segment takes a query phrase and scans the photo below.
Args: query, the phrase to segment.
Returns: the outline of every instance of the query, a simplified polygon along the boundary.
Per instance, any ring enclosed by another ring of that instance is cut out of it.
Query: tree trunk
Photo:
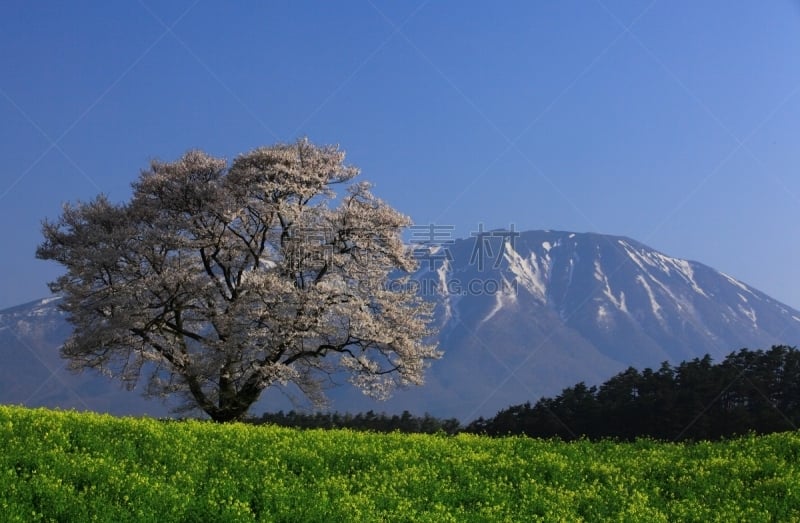
[[[218,405],[211,408],[204,408],[207,414],[216,422],[224,423],[241,420],[248,412],[253,403],[257,400],[260,394],[261,390],[254,386],[246,384],[240,389],[236,390],[235,385],[222,376],[219,381],[219,400]]]

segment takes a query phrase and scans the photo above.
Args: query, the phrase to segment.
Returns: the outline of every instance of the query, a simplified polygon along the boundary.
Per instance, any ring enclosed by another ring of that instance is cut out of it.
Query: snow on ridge
[[[606,308],[606,304],[599,304],[597,311],[597,323],[602,326],[608,327],[610,322],[611,322],[611,318]]]
[[[643,265],[643,260],[640,256],[639,253],[634,250],[625,242],[621,240],[618,240],[618,243],[623,246],[624,249],[629,258],[643,271],[647,273],[648,272],[647,268]]]
[[[550,261],[549,256],[543,257],[539,263],[539,259],[534,252],[531,252],[530,258],[523,258],[513,247],[510,242],[506,242],[504,257],[508,264],[508,268],[515,276],[517,281],[533,295],[543,301],[546,300],[548,274],[550,269]]]
[[[451,304],[447,282],[447,273],[449,265],[449,260],[445,259],[436,271],[438,276],[438,292],[442,295],[444,304],[444,321],[447,322],[452,318],[453,314],[452,306]]]
[[[440,267],[436,271],[438,276],[439,292],[443,295],[448,296],[447,276],[447,272],[449,267],[449,260],[445,259],[442,263]]]
[[[504,276],[503,279],[503,292],[499,291],[495,293],[495,304],[493,308],[478,324],[481,325],[488,321],[493,317],[506,305],[510,303],[516,303],[517,299],[517,295],[513,287]]]
[[[626,242],[622,240],[618,240],[618,244],[620,244],[624,249],[626,253],[637,266],[644,271],[648,270],[644,265],[646,264],[654,268],[656,265],[655,263],[642,253],[638,251],[632,246]]]
[[[681,275],[685,278],[695,292],[707,298],[709,297],[701,287],[697,283],[694,278],[694,272],[689,261],[673,258],[658,254],[659,256],[669,261],[669,263],[673,264]]]
[[[727,279],[730,283],[739,288],[755,296],[755,294],[752,289],[737,280],[729,275],[722,272],[718,273]]]
[[[544,241],[543,243],[542,241],[542,246],[545,251],[549,253],[552,247],[552,245],[550,242],[546,241]]]
[[[752,321],[754,327],[757,327],[757,317],[755,311],[752,307],[746,308],[740,303],[738,306],[739,311]]]
[[[46,305],[54,301],[62,300],[62,296],[50,296],[52,297],[45,298],[40,301],[40,305]]]
[[[647,271],[644,265],[646,264],[651,267],[657,268],[668,275],[672,275],[673,270],[681,276],[692,288],[697,293],[707,298],[710,296],[699,286],[694,278],[694,272],[689,261],[671,257],[655,251],[648,252],[636,250],[626,242],[618,239],[618,243],[623,247],[627,254],[642,271]]]
[[[624,312],[628,313],[626,304],[624,291],[620,291],[620,295],[618,299],[610,288],[610,284],[607,276],[603,273],[601,264],[600,264],[599,260],[595,260],[594,265],[595,270],[594,275],[597,280],[604,284],[603,294],[614,304],[614,306],[618,309]]]
[[[47,298],[42,299],[37,303],[35,308],[30,311],[26,316],[40,317],[45,316],[54,312],[62,313],[61,311],[52,307],[54,306],[49,304],[61,300],[63,296],[52,296]]]
[[[652,311],[655,316],[663,323],[664,319],[661,313],[661,308],[662,308],[656,299],[653,290],[642,275],[637,275],[636,279],[642,286],[645,290],[648,295],[650,302]]]
[[[666,294],[672,301],[679,312],[684,312],[684,307],[686,307],[687,311],[690,315],[694,315],[694,308],[691,302],[680,298],[673,293],[669,286],[659,280],[648,274],[651,280],[660,287],[664,294]]]

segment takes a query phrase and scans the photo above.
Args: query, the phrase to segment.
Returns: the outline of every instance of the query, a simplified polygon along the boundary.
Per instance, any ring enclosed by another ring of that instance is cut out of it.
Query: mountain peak
[[[331,390],[332,406],[338,410],[417,411],[467,421],[479,415],[487,416],[506,406],[555,394],[579,381],[597,385],[627,367],[656,367],[665,360],[674,363],[710,354],[715,360],[742,347],[757,349],[777,345],[797,345],[800,340],[800,313],[744,283],[700,263],[670,256],[624,236],[564,231],[514,231],[494,229],[456,240],[422,242],[415,251],[420,265],[413,278],[422,297],[435,303],[439,345],[445,357],[431,366],[424,387],[401,391],[387,403],[375,403],[346,387]],[[0,394],[0,401],[105,410],[117,413],[164,412],[164,407],[141,399],[90,373],[62,378],[58,348],[72,330],[57,306],[57,298],[48,298],[0,311],[0,350],[6,351],[0,381],[8,386]],[[273,410],[299,407],[285,400],[292,391],[268,390],[258,407]]]
[[[578,381],[597,382],[597,371],[609,376],[628,366],[657,366],[663,361],[675,362],[709,354],[719,358],[734,349],[796,343],[800,338],[800,313],[740,281],[700,263],[673,257],[625,236],[545,230],[523,231],[492,230],[454,241],[438,251],[439,258],[446,258],[446,263],[439,264],[437,259],[420,259],[421,265],[415,277],[427,298],[436,302],[441,329],[440,342],[445,351],[445,361],[471,351],[495,354],[474,371],[483,372],[494,367],[499,374],[510,373],[533,391],[543,390],[555,371],[572,376],[570,384]],[[548,371],[527,368],[534,363]],[[444,361],[433,368],[443,368]]]

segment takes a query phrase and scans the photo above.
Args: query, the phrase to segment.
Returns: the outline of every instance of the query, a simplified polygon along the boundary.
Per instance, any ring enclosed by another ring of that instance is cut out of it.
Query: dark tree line
[[[534,437],[557,437],[568,440],[584,437],[592,439],[613,438],[628,440],[643,436],[666,440],[710,440],[752,432],[762,434],[797,429],[800,424],[800,351],[793,347],[774,346],[768,351],[742,349],[729,355],[721,363],[713,364],[709,355],[673,366],[665,362],[656,370],[648,368],[641,372],[631,367],[597,387],[581,383],[565,389],[556,398],[542,398],[533,405],[527,403],[502,410],[494,418],[474,420],[465,431],[493,435],[522,434]]]
[[[583,437],[592,439],[611,438],[630,440],[645,436],[663,440],[711,440],[753,432],[762,434],[797,429],[800,425],[800,351],[790,346],[774,346],[768,351],[743,349],[732,353],[716,365],[708,355],[674,365],[665,362],[656,370],[648,368],[641,371],[631,367],[613,377],[598,387],[579,383],[563,390],[560,395],[506,408],[489,419],[479,418],[464,428],[456,418],[440,419],[430,415],[416,416],[405,410],[401,415],[370,412],[356,414],[332,412],[301,413],[296,411],[267,413],[249,422],[300,428],[349,429],[379,432],[432,433],[454,434],[468,432],[495,436],[514,435],[571,440]]]
[[[330,413],[323,412],[311,413],[303,413],[292,410],[287,413],[280,411],[276,413],[264,413],[261,417],[250,421],[256,424],[267,423],[286,427],[336,429],[342,428],[378,432],[426,433],[430,434],[441,433],[452,435],[460,432],[462,428],[459,421],[455,418],[442,420],[427,414],[421,417],[412,415],[409,411],[405,411],[400,415],[388,415],[384,413],[376,413],[371,410],[365,413],[352,414]]]

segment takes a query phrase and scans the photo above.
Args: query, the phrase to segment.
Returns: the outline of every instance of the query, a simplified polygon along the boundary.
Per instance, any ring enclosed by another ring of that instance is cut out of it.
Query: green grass
[[[635,443],[542,441],[516,437],[496,439],[464,435],[456,437],[392,434],[384,435],[346,431],[301,430],[239,424],[221,425],[205,422],[160,422],[155,420],[0,406],[0,514],[3,521],[199,521],[406,521],[411,522],[476,521],[800,521],[800,433],[746,437],[717,443],[673,444],[643,440]]]

